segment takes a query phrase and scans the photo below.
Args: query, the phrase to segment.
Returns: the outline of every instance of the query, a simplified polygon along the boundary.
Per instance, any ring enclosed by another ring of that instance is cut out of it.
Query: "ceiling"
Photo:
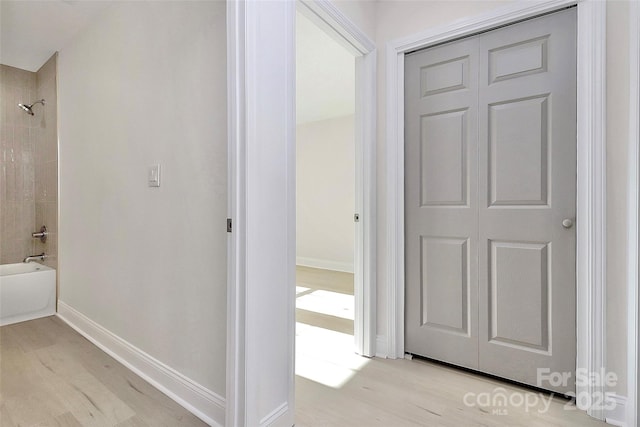
[[[301,13],[297,13],[296,20],[296,104],[297,123],[303,123],[317,121],[354,114],[355,106],[355,57],[342,46],[313,23]]]
[[[36,71],[57,51],[61,49],[81,30],[91,23],[99,13],[112,4],[112,1],[52,0],[39,1],[11,0],[0,0],[0,63],[31,71]]]

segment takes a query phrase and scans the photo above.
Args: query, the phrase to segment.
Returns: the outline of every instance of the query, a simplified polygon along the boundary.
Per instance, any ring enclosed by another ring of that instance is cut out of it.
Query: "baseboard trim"
[[[278,407],[260,421],[260,427],[266,427],[275,425],[279,422],[280,418],[287,414],[288,409],[289,411],[288,403],[289,402],[285,402]]]
[[[622,427],[627,427],[626,418],[626,409],[627,397],[614,394],[614,395],[609,396],[614,400],[616,404],[615,408],[605,412],[605,422],[612,425]]]
[[[59,299],[57,316],[71,327],[98,347],[172,399],[209,425],[222,427],[225,423],[225,399],[190,379],[144,352],[103,327]]]
[[[354,273],[354,267],[353,263],[348,263],[314,258],[304,257],[296,257],[296,264],[300,266],[310,267],[314,268],[337,271],[350,273]]]
[[[377,335],[376,340],[375,357],[382,358],[388,358],[388,346],[387,337],[381,335]]]

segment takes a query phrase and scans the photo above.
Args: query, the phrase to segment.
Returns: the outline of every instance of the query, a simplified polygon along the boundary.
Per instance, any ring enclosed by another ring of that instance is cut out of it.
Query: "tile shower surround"
[[[44,263],[57,268],[57,149],[56,84],[56,54],[35,73],[0,64],[0,264],[20,262],[25,256],[44,252],[52,256]],[[43,98],[47,101],[44,107],[39,104],[34,107],[35,116],[30,116],[17,107],[17,103],[29,103]],[[44,223],[50,232],[46,244],[32,238],[31,233],[39,229]]]

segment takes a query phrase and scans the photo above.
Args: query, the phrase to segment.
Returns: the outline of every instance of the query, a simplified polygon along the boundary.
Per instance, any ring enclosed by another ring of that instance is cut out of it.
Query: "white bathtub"
[[[35,262],[21,263],[0,265],[0,326],[21,322],[55,314],[56,286],[56,270]]]

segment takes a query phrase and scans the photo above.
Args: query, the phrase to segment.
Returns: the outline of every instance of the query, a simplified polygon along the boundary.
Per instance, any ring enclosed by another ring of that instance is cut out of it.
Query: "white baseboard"
[[[62,301],[58,301],[58,317],[98,347],[202,420],[212,426],[223,426],[225,422],[225,399],[195,382],[119,337],[87,317]]]
[[[289,411],[288,402],[284,402],[283,404],[278,407],[268,415],[260,421],[260,427],[267,427],[277,425],[282,422],[281,418],[286,416],[288,411]]]
[[[614,409],[606,411],[605,418],[605,423],[621,427],[627,427],[626,418],[626,407],[627,397],[618,395],[613,395],[612,397],[616,403],[616,407]]]
[[[313,258],[305,257],[296,257],[296,265],[303,266],[321,269],[337,271],[350,273],[354,273],[354,267],[353,263],[340,262],[336,261]]]
[[[376,340],[375,357],[382,358],[388,358],[388,354],[387,341],[386,337],[381,335],[377,335]]]

